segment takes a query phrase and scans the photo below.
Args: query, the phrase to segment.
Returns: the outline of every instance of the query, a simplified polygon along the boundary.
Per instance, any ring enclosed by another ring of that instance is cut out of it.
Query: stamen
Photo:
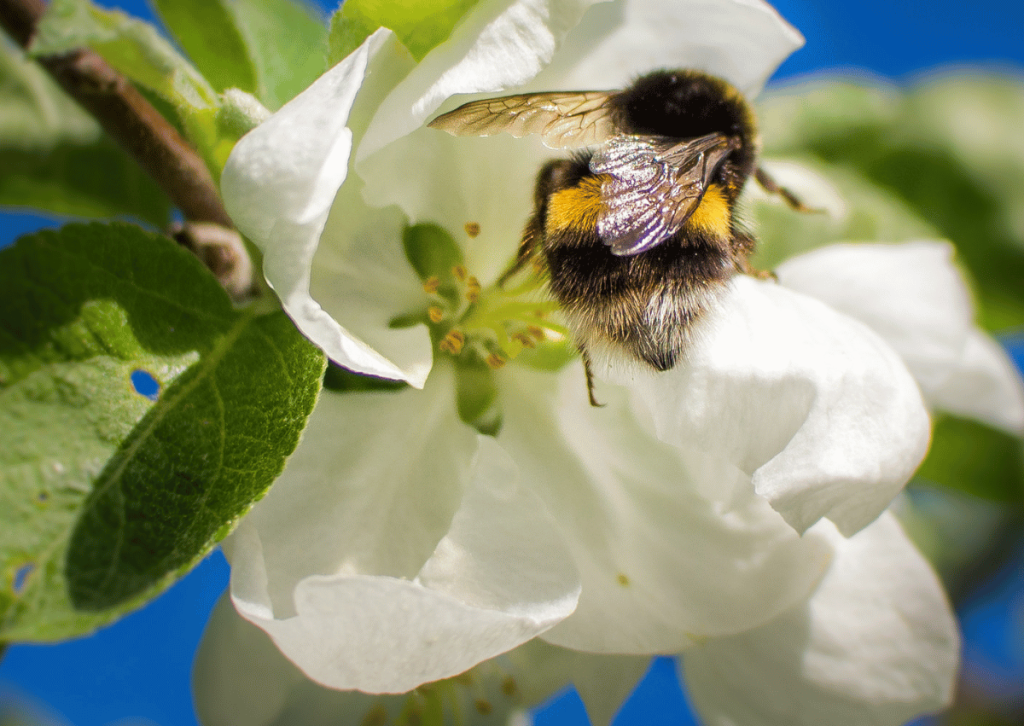
[[[486,357],[486,364],[492,369],[497,370],[503,368],[506,364],[506,359],[497,353],[492,353]]]
[[[481,286],[478,280],[475,276],[468,276],[466,283],[467,287],[466,292],[466,298],[469,302],[474,303],[478,301],[481,293]]]
[[[477,237],[480,233],[481,229],[480,224],[475,222],[467,222],[464,227],[465,231],[469,237],[473,238]]]
[[[458,330],[454,329],[449,331],[439,344],[440,349],[453,355],[458,355],[462,350],[466,339],[464,334]]]
[[[468,272],[467,268],[463,265],[459,264],[452,268],[452,273],[455,278],[460,282],[464,282],[468,276]]]
[[[511,336],[513,340],[517,341],[527,348],[536,348],[536,341],[531,336],[524,332],[517,332]]]
[[[440,281],[439,277],[435,275],[428,278],[423,284],[423,290],[429,294],[433,294],[437,292],[440,286]]]
[[[443,309],[439,306],[433,305],[428,308],[428,316],[431,322],[437,324],[443,319],[445,314]]]

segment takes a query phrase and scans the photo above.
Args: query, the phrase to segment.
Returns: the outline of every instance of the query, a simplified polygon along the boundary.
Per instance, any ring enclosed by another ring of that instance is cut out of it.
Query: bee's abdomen
[[[560,303],[581,346],[592,350],[610,345],[619,347],[658,370],[667,370],[675,365],[692,336],[694,322],[710,307],[735,268],[731,253],[717,238],[704,238],[691,232],[684,241],[675,238],[641,255],[622,257],[614,255],[594,232],[565,231],[546,237],[544,245],[551,290]]]

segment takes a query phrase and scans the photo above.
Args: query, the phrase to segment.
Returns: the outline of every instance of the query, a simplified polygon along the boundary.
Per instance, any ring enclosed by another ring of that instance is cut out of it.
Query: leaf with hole
[[[25,237],[0,255],[0,449],[0,640],[53,640],[87,632],[144,603],[194,565],[267,490],[295,446],[318,394],[325,359],[280,312],[264,316],[235,308],[209,272],[187,252],[169,240],[125,224],[74,225]]]

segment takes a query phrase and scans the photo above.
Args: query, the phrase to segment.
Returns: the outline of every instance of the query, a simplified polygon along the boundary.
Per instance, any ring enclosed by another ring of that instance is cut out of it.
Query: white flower
[[[379,33],[238,144],[222,176],[225,201],[240,229],[265,251],[264,272],[298,327],[334,360],[351,370],[408,381],[413,387],[391,392],[324,392],[286,472],[227,542],[234,606],[312,680],[333,688],[392,694],[455,675],[537,638],[578,652],[637,655],[688,652],[686,673],[699,708],[710,723],[821,723],[813,715],[835,703],[849,709],[839,724],[895,723],[946,703],[956,664],[957,637],[945,597],[928,567],[884,510],[925,455],[930,425],[915,374],[931,403],[1012,428],[1024,423],[1024,400],[1008,414],[997,413],[999,395],[1020,394],[997,349],[971,325],[969,303],[944,247],[854,248],[873,272],[870,290],[852,272],[838,297],[836,275],[855,268],[810,255],[779,270],[782,284],[737,278],[684,363],[664,374],[603,366],[598,390],[607,407],[590,408],[579,363],[555,372],[514,364],[492,374],[502,418],[497,436],[483,436],[461,420],[457,396],[473,385],[462,366],[433,345],[427,326],[393,327],[398,316],[425,315],[430,298],[403,252],[402,233],[409,223],[437,223],[462,243],[466,266],[487,289],[513,254],[530,206],[533,176],[547,152],[533,139],[454,139],[421,126],[452,94],[528,89],[612,88],[653,67],[702,67],[753,94],[800,37],[758,0],[637,0],[603,3],[563,0],[485,0],[474,7],[445,42],[416,64],[386,30]],[[919,290],[932,292],[943,305],[902,305]],[[959,317],[955,334],[944,328],[947,298]],[[871,305],[884,294],[899,304]],[[764,697],[765,682],[783,691]]]

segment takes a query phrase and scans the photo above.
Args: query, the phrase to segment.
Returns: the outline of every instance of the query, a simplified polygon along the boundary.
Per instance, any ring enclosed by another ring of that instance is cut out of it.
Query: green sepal
[[[382,27],[391,29],[416,60],[421,60],[428,52],[447,39],[456,25],[479,0],[346,0],[331,19],[329,63],[333,65],[351,53],[373,32]]]
[[[945,415],[934,426],[932,444],[928,455],[916,474],[917,479],[992,501],[1019,505],[1024,503],[1024,448],[1020,439],[976,421]]]
[[[0,573],[0,640],[56,640],[91,631],[149,600],[198,562],[270,486],[295,446],[319,392],[324,355],[304,339],[282,312],[264,316],[235,308],[210,273],[191,255],[171,241],[127,224],[76,225],[26,236],[0,254],[0,430]],[[131,382],[140,372],[160,384],[156,396],[142,395]]]

